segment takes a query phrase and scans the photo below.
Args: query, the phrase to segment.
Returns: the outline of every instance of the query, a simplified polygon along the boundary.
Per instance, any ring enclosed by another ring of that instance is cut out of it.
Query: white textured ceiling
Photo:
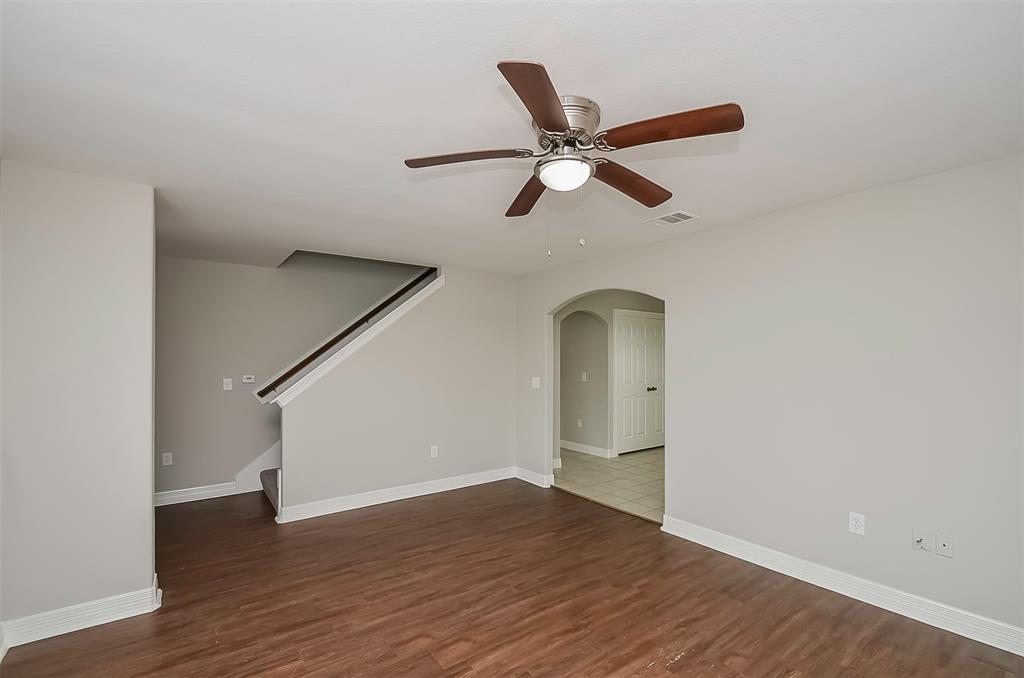
[[[602,3],[72,4],[4,2],[3,8],[3,151],[4,157],[155,185],[158,193],[158,245],[162,253],[273,266],[294,249],[521,273],[674,236],[680,232],[641,223],[674,208],[700,214],[700,226],[713,226],[851,191],[1017,152],[1022,148],[1021,3],[771,4]],[[528,116],[494,66],[504,58],[544,62],[559,92],[592,97],[602,106],[605,126],[733,100],[743,105],[748,125],[737,134],[632,148],[613,157],[675,192],[663,207],[647,210],[598,182],[587,183],[583,196],[546,192],[530,217],[508,220],[503,213],[529,175],[530,161],[500,160],[414,171],[401,164],[405,157],[475,149],[534,146]],[[574,245],[582,226],[587,247]],[[550,236],[555,255],[544,256]]]

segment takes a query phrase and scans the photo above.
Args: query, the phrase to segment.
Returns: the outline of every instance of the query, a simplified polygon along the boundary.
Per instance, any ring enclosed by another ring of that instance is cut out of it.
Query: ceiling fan
[[[593,176],[648,207],[656,207],[673,196],[668,190],[621,165],[603,157],[591,158],[582,154],[588,151],[606,152],[645,144],[736,131],[744,127],[744,115],[739,105],[732,103],[667,115],[624,125],[598,132],[600,109],[595,101],[582,97],[557,94],[544,66],[538,63],[519,61],[501,61],[497,66],[531,114],[540,152],[527,149],[484,150],[408,159],[404,162],[410,169],[479,160],[505,158],[538,158],[533,174],[508,209],[506,217],[524,216],[530,212],[546,188],[558,191],[570,191],[580,187]]]

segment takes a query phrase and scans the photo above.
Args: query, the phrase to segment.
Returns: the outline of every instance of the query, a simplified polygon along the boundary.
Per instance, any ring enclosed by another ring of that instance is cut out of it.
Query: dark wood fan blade
[[[531,151],[524,149],[503,149],[501,150],[489,150],[464,152],[435,156],[408,159],[404,162],[408,168],[420,168],[448,164],[488,159],[507,158],[530,157]]]
[[[595,171],[596,178],[650,208],[662,204],[672,197],[672,193],[644,177],[617,163],[604,159],[604,162],[598,164]]]
[[[741,107],[734,103],[730,103],[711,107],[662,116],[613,128],[605,132],[604,139],[611,148],[619,149],[650,143],[737,131],[744,127],[744,116]]]
[[[529,213],[542,195],[546,188],[542,182],[535,175],[531,175],[530,179],[526,183],[509,208],[505,215],[507,217],[525,216]]]
[[[544,66],[538,63],[518,61],[503,61],[498,63],[498,69],[516,92],[539,127],[550,132],[565,132],[570,127],[558,96]]]

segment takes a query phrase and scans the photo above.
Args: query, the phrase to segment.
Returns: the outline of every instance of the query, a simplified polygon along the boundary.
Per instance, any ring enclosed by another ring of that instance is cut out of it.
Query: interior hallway
[[[664,511],[664,447],[630,453],[609,459],[561,448],[561,468],[554,469],[555,486],[591,500],[662,524]]]

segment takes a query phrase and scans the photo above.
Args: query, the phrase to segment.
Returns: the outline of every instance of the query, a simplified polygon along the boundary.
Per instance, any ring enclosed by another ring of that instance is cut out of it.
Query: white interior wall
[[[261,459],[267,469],[280,464],[273,451],[281,437],[279,407],[258,402],[251,392],[417,274],[421,267],[384,262],[297,252],[277,269],[161,256],[157,262],[156,437],[156,488],[159,492],[231,482],[249,465]],[[243,475],[241,491],[259,488],[257,467]],[[161,452],[173,452],[173,466],[161,466]],[[242,374],[255,374],[256,384],[241,384]],[[222,378],[233,378],[233,391],[223,391]]]
[[[283,504],[287,507],[386,488],[514,466],[515,358],[515,278],[446,268],[444,286],[283,408]],[[439,445],[439,457],[429,458],[430,445]]]
[[[665,299],[667,348],[666,512],[669,516],[1011,624],[1024,622],[1022,603],[1022,415],[1021,156],[1016,155],[763,216],[735,226],[705,230],[667,243],[518,278],[517,463],[539,473],[550,473],[551,391],[530,388],[531,377],[548,374],[554,363],[550,313],[566,300],[591,290],[616,287],[643,291]],[[913,526],[953,533],[956,557],[949,559],[910,549]],[[867,515],[866,536],[847,533],[848,511]]]
[[[153,469],[154,208],[152,187],[36,167],[4,160],[0,174],[2,249],[2,442],[4,458],[2,585],[5,620],[149,588],[154,574],[152,489]]]

